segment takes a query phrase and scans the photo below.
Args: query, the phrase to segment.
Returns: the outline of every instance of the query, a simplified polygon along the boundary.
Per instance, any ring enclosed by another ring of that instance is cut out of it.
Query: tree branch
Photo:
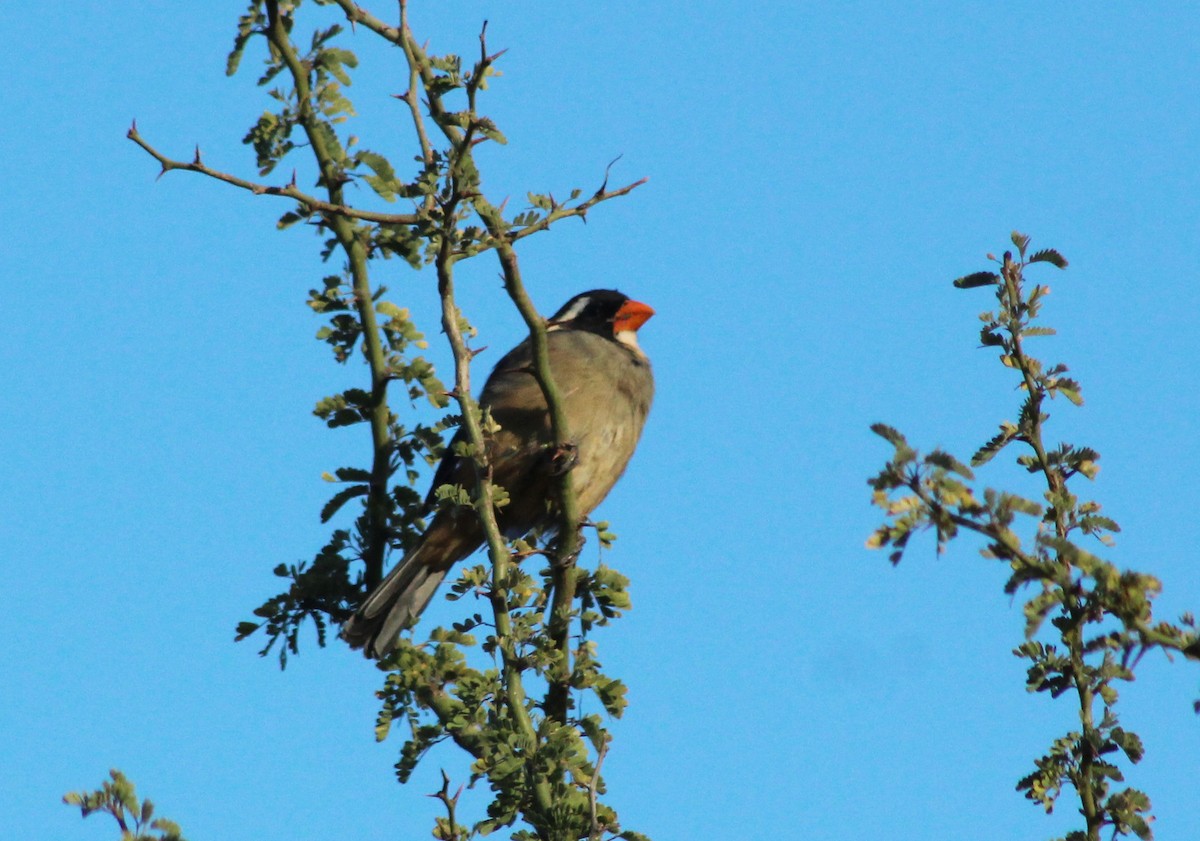
[[[495,619],[495,630],[502,662],[506,702],[515,722],[530,745],[537,745],[539,740],[527,708],[521,673],[511,647],[512,627],[508,606],[507,580],[510,559],[509,550],[496,520],[494,499],[485,439],[479,423],[479,406],[472,396],[469,369],[473,354],[466,344],[460,328],[460,315],[454,296],[453,263],[449,236],[442,235],[442,247],[437,260],[438,287],[442,305],[442,325],[452,349],[455,363],[455,395],[461,409],[463,428],[473,449],[476,474],[475,509],[484,530],[492,569],[491,603]],[[546,777],[538,776],[533,787],[539,808],[547,812],[554,802]],[[453,213],[447,212],[447,219],[453,219]]]
[[[373,458],[367,505],[368,529],[362,555],[365,566],[365,581],[368,587],[374,586],[382,577],[388,534],[388,516],[392,508],[388,488],[392,448],[387,390],[390,376],[378,326],[370,283],[365,231],[344,214],[329,217],[330,226],[347,257],[359,319],[363,329],[362,338],[371,376],[371,408],[369,414],[373,443]],[[321,121],[314,110],[308,70],[297,54],[283,21],[277,0],[267,0],[268,20],[267,37],[286,65],[296,85],[299,118],[322,174],[321,180],[333,205],[344,206],[343,181],[338,170],[338,158],[321,128]]]
[[[247,180],[209,167],[202,162],[198,148],[194,160],[190,162],[175,160],[163,155],[141,136],[135,121],[127,133],[127,138],[133,141],[159,162],[162,168],[160,175],[175,170],[195,172],[248,191],[256,195],[268,195],[293,199],[306,208],[328,216],[339,216],[377,223],[407,225],[416,223],[419,217],[415,214],[393,214],[373,212],[351,207],[344,204],[325,201],[299,190],[293,182],[283,187],[267,185]]]

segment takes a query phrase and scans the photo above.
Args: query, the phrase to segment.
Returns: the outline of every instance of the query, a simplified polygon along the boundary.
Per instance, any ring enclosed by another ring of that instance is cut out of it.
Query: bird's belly
[[[623,412],[609,414],[607,418],[593,418],[588,422],[574,428],[572,432],[578,447],[578,460],[572,476],[581,512],[586,514],[592,511],[607,495],[626,469],[639,438],[642,424],[641,419]]]

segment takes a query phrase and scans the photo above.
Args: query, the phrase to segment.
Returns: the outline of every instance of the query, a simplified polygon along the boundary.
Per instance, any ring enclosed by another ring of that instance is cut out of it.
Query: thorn
[[[493,63],[508,52],[510,48],[505,48],[492,55],[487,58],[487,61],[489,64]]]
[[[137,128],[136,117],[132,121],[131,126],[127,133],[127,138],[133,139],[138,133]]]
[[[503,200],[498,207],[498,212],[503,213],[506,206],[510,198],[506,196]]]
[[[294,167],[290,182],[288,186],[291,188],[295,188],[297,185],[297,172]]]
[[[597,194],[603,193],[606,189],[610,173],[613,166],[623,157],[623,153],[621,153],[608,164],[605,171],[605,177],[600,189]]]
[[[488,346],[483,346],[477,349],[468,349],[471,359],[473,359],[487,350]]]
[[[164,165],[161,169],[159,174],[156,177],[156,182],[158,181],[170,170]]]
[[[202,166],[201,153],[200,148],[198,144],[196,144],[195,149],[195,153],[194,157],[193,164],[197,166]]]

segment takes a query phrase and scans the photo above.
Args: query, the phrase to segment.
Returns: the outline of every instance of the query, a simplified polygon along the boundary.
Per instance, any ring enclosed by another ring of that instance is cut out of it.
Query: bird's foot
[[[566,555],[561,555],[555,554],[552,561],[554,566],[562,568],[569,568],[575,566],[587,541],[583,534],[581,529],[578,535],[578,539],[574,551]]]
[[[575,467],[578,461],[578,446],[570,442],[565,442],[550,451],[550,476],[561,476]]]

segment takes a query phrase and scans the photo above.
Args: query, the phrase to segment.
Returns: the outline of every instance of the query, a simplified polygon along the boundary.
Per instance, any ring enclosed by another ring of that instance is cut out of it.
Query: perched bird
[[[573,297],[546,323],[550,366],[561,397],[574,450],[573,479],[580,510],[584,516],[601,503],[625,470],[640,436],[655,390],[650,363],[638,344],[636,332],[654,313],[653,309],[614,290],[593,290]],[[509,502],[497,510],[498,525],[508,537],[518,537],[536,527],[548,528],[554,524],[556,463],[551,425],[544,396],[534,376],[531,344],[527,338],[499,361],[478,398],[500,428],[494,435],[488,453],[493,482],[507,490]],[[399,633],[422,613],[452,566],[479,548],[485,539],[475,511],[461,507],[439,510],[418,542],[378,585],[344,627],[341,636],[368,656],[383,657],[394,645]],[[471,460],[456,457],[453,444],[466,439],[461,427],[436,471],[426,503],[431,506],[436,488],[448,483],[472,488],[475,474]]]

